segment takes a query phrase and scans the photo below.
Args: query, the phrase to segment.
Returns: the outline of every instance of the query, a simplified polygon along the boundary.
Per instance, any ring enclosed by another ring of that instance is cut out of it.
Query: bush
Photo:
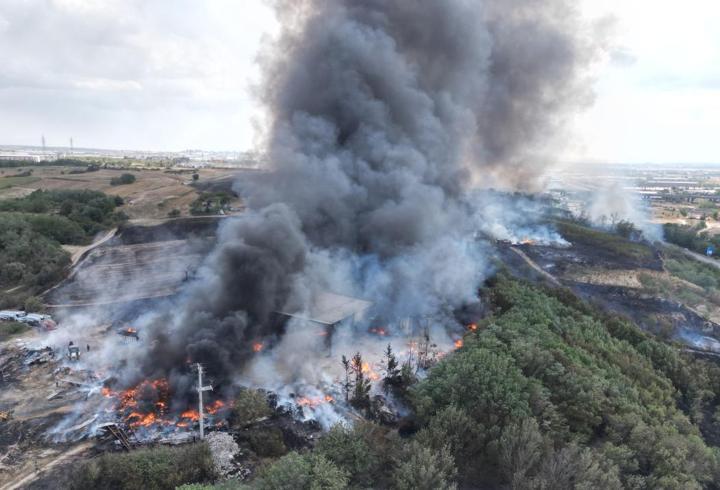
[[[229,204],[233,197],[233,195],[227,192],[221,191],[216,192],[203,192],[191,205],[190,211],[192,215],[214,214],[218,213]]]
[[[62,277],[64,269],[69,263],[69,254],[63,250],[57,242],[40,233],[21,215],[0,213],[0,286],[23,284],[35,289],[41,290]]]
[[[111,186],[127,185],[132,184],[137,181],[135,175],[128,173],[123,173],[121,176],[112,178],[110,182]]]
[[[454,482],[457,472],[452,456],[445,448],[438,451],[422,446],[416,442],[412,442],[408,446],[399,460],[397,468],[393,475],[393,488],[400,490],[449,490],[457,488]]]
[[[43,302],[39,298],[35,296],[31,296],[26,299],[24,303],[24,310],[29,313],[43,313],[45,310],[45,306]]]
[[[350,428],[337,424],[328,433],[321,438],[317,446],[316,451],[333,462],[340,468],[347,473],[352,483],[358,486],[366,486],[371,485],[377,479],[380,467],[382,463],[375,453],[375,448],[368,443],[360,427]]]
[[[247,435],[248,441],[252,449],[258,456],[265,457],[278,457],[287,453],[287,449],[285,445],[282,431],[278,428],[252,430]]]
[[[704,255],[708,246],[714,246],[716,250],[720,250],[720,236],[707,234],[697,234],[702,230],[702,226],[686,226],[674,224],[665,224],[663,227],[665,240],[668,242]]]
[[[257,390],[247,389],[240,392],[236,398],[230,416],[230,422],[233,427],[242,427],[254,421],[271,415],[272,412],[268,404],[267,397],[263,392]]]
[[[180,216],[181,214],[180,210],[178,209],[173,209],[168,213],[168,217],[171,218],[176,218]]]
[[[265,469],[261,474],[254,486],[260,490],[339,490],[347,488],[348,481],[345,473],[331,462],[321,455],[310,454],[304,455],[292,452]]]
[[[438,451],[446,447],[459,467],[471,466],[476,463],[476,457],[484,448],[486,441],[484,441],[485,434],[481,427],[462,410],[452,406],[444,409],[430,419],[429,424],[417,434],[416,440],[422,445]]]
[[[25,332],[31,328],[27,324],[19,322],[9,321],[0,321],[0,341],[4,341],[13,336],[18,335]]]
[[[77,245],[86,243],[88,238],[84,230],[78,223],[71,220],[64,216],[36,214],[23,215],[23,219],[30,223],[35,231],[62,244],[72,244]],[[102,215],[99,219],[102,220]]]
[[[84,464],[79,468],[70,483],[70,488],[80,490],[92,488],[101,488],[111,490],[172,490],[181,485],[188,483],[199,483],[212,480],[216,477],[209,448],[205,443],[179,447],[160,447],[149,449],[142,449],[127,453],[107,453]]]

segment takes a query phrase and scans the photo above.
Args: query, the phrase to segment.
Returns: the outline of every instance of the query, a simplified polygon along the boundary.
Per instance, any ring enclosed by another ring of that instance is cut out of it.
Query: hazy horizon
[[[259,81],[258,53],[278,27],[271,11],[264,0],[196,2],[92,0],[53,0],[48,2],[8,0],[0,4],[0,55],[7,59],[0,77],[0,102],[5,116],[0,122],[3,145],[39,146],[43,134],[48,146],[67,147],[72,136],[75,147],[156,152],[175,152],[195,148],[205,151],[250,151],[256,146],[257,128],[262,126],[263,113],[251,90]],[[555,153],[560,161],[702,164],[720,161],[720,149],[714,144],[720,100],[720,32],[713,28],[720,19],[720,4],[706,0],[691,0],[681,9],[648,0],[584,0],[579,3],[587,19],[589,33],[606,40],[605,50],[589,74],[596,95],[592,106],[571,118],[565,147]]]

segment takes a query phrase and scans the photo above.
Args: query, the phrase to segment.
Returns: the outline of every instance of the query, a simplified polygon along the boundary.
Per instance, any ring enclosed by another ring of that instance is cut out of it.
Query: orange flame
[[[456,339],[454,343],[456,349],[459,349],[463,347],[464,343],[463,339]]]
[[[254,352],[257,353],[263,350],[264,346],[263,343],[257,342],[255,343],[254,343],[252,347]]]
[[[132,428],[147,427],[155,425],[176,426],[182,428],[189,427],[200,418],[199,412],[193,409],[189,409],[181,413],[177,419],[169,417],[167,413],[170,396],[169,383],[164,379],[147,380],[134,387],[121,392],[113,392],[109,387],[102,388],[102,394],[107,397],[111,397],[117,400],[117,409],[122,412],[126,423]],[[153,388],[158,399],[147,408],[142,411],[139,404],[138,397],[145,390]],[[221,400],[217,400],[205,406],[205,411],[210,415],[215,415],[227,404]]]
[[[198,411],[196,410],[191,409],[184,412],[180,415],[180,418],[183,419],[189,420],[193,422],[198,421],[200,417]]]
[[[381,377],[380,375],[372,370],[369,364],[370,363],[364,362],[361,369],[363,374],[365,374],[370,380],[375,381],[379,380]]]
[[[335,401],[333,397],[329,395],[325,395],[324,397],[300,397],[295,400],[298,406],[304,407],[308,407],[314,409],[323,404],[328,403],[332,403]]]
[[[474,332],[478,330],[478,325],[474,323],[470,323],[472,324],[468,325],[468,330]]]
[[[155,413],[151,412],[146,414],[142,414],[137,412],[132,412],[127,418],[128,423],[132,427],[146,427],[152,425],[157,421],[157,417]],[[138,419],[134,421],[130,421],[133,419]]]
[[[205,407],[206,412],[212,415],[216,414],[217,412],[225,406],[224,402],[220,400],[216,400],[215,402]]]
[[[372,328],[368,331],[371,333],[373,333],[380,336],[385,336],[387,335],[387,331],[383,328],[382,327],[378,328]]]

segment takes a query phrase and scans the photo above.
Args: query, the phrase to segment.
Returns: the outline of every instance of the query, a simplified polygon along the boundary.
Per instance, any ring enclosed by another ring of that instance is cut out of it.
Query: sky
[[[272,14],[263,0],[0,0],[0,144],[39,145],[43,134],[49,145],[66,146],[72,136],[76,147],[151,150],[250,150],[253,146],[256,125],[260,112],[250,88],[260,80],[255,58],[263,39],[278,29]],[[587,19],[612,19],[611,41],[607,54],[594,67],[596,98],[594,105],[571,121],[571,138],[559,159],[572,161],[682,163],[720,162],[720,144],[716,144],[720,120],[720,3],[716,0],[581,0]]]

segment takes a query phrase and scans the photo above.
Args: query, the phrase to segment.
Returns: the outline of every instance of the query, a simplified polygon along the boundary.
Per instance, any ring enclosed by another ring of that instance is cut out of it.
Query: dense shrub
[[[244,389],[237,395],[233,405],[230,417],[230,422],[233,427],[242,427],[249,423],[268,416],[272,413],[266,395],[261,391],[250,389]]]
[[[699,234],[698,232],[704,228],[704,224],[696,226],[690,226],[674,224],[665,224],[663,227],[665,240],[668,242],[704,255],[709,246],[713,246],[720,255],[720,236],[707,233]]]
[[[68,255],[59,244],[71,244],[76,245],[89,243],[96,233],[127,218],[114,210],[123,200],[99,192],[83,190],[42,191],[38,190],[25,197],[0,201],[0,285],[27,285],[37,289],[48,286],[62,277],[64,268],[69,262]]]
[[[279,490],[283,489],[292,490],[341,490],[347,488],[347,477],[345,473],[330,461],[318,454],[311,454],[301,455],[294,452],[285,456],[264,470],[253,486],[260,490]]]
[[[393,488],[400,490],[452,490],[457,488],[454,482],[457,474],[453,458],[445,448],[434,450],[414,442],[409,444],[402,452],[393,475]]]
[[[70,483],[70,487],[77,490],[95,488],[101,488],[109,490],[172,490],[185,483],[193,483],[209,481],[215,478],[212,459],[209,449],[204,443],[177,447],[161,447],[137,450],[127,453],[108,453],[87,462],[79,468]]]
[[[556,295],[500,276],[488,294],[497,313],[484,329],[466,335],[464,347],[441,362],[413,391],[417,410],[425,427],[417,436],[418,442],[437,450],[432,440],[448,440],[448,449],[455,459],[468,459],[485,468],[481,475],[492,484],[505,483],[516,487],[547,488],[565,481],[590,488],[690,488],[701,488],[713,482],[720,470],[718,450],[705,443],[697,423],[713,424],[711,417],[720,402],[717,365],[684,357],[678,349],[654,339],[626,320],[603,314],[586,307],[577,307],[577,300],[564,293]],[[484,447],[473,446],[458,430],[456,420],[469,420],[461,414],[448,412],[459,409],[466,413],[483,436],[478,438]]]
[[[11,337],[25,332],[31,328],[27,324],[18,322],[10,321],[0,321],[0,341],[4,341]]]
[[[263,428],[254,430],[244,433],[252,449],[258,456],[265,457],[278,457],[286,454],[288,450],[285,445],[282,431],[278,428]]]
[[[25,219],[20,215],[0,213],[0,285],[7,286],[21,284],[33,287],[42,288],[62,278],[64,268],[69,264],[69,254],[63,250],[56,241],[44,235],[38,231]]]
[[[110,184],[113,186],[126,185],[132,184],[137,181],[135,175],[128,173],[124,173],[118,177],[115,177],[110,180]]]

